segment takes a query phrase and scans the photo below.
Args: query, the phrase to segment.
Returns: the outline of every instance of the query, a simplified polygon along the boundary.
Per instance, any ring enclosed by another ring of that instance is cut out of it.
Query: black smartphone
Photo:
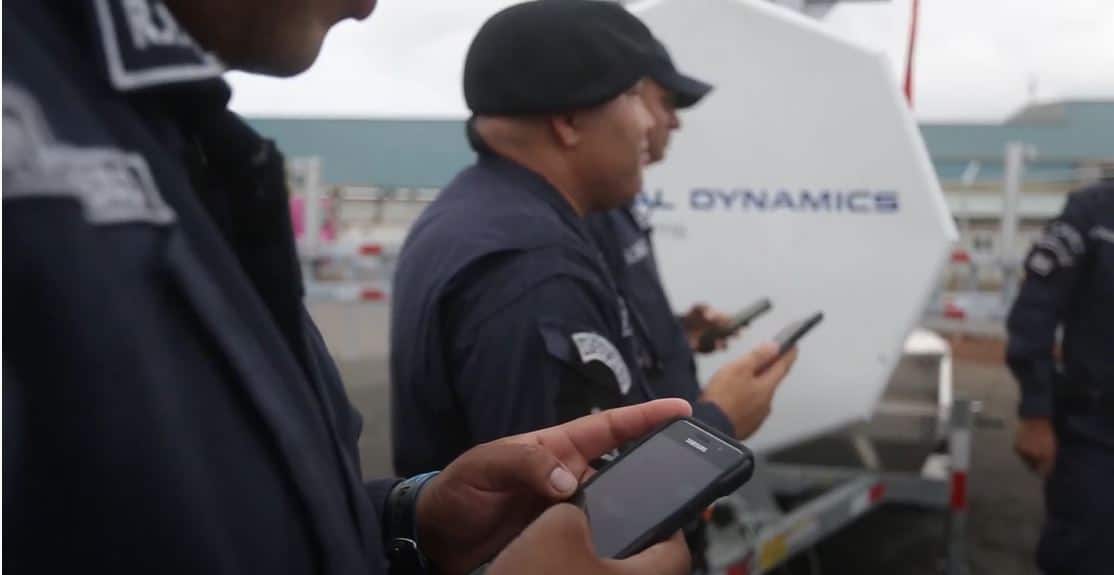
[[[739,488],[750,478],[754,468],[754,458],[750,451],[729,437],[691,418],[681,418],[664,425],[608,464],[581,486],[574,500],[585,512],[589,521],[596,550],[601,557],[623,558],[639,552],[668,537],[699,516],[701,512],[717,499]]]
[[[763,298],[740,310],[731,320],[731,322],[724,330],[711,329],[702,334],[698,344],[698,351],[703,352],[713,351],[717,340],[733,335],[741,329],[747,326],[757,318],[772,309],[772,302],[767,298]]]
[[[799,340],[823,320],[824,316],[823,312],[817,312],[805,318],[792,323],[785,327],[775,336],[774,340],[778,345],[778,352],[776,356],[770,360],[759,369],[759,372],[764,371],[786,354],[797,344]]]

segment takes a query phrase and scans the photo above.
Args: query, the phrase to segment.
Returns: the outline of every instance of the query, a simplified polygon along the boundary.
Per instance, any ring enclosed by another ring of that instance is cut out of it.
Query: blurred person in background
[[[1045,480],[1046,517],[1037,554],[1040,568],[1050,574],[1106,574],[1114,570],[1114,533],[1109,524],[1114,515],[1114,389],[1114,180],[1105,180],[1070,194],[1062,213],[1050,223],[1025,260],[1026,276],[1008,318],[1007,364],[1021,386],[1020,423],[1015,442],[1016,451],[1025,462]],[[1058,331],[1062,331],[1059,360],[1056,353]]]
[[[697,375],[694,352],[707,353],[726,348],[730,317],[703,304],[694,305],[683,317],[675,316],[659,272],[652,243],[652,228],[647,211],[634,201],[615,209],[589,214],[586,219],[590,231],[605,260],[628,309],[632,330],[636,364],[655,397],[679,397],[692,401],[696,416],[731,436],[746,439],[756,431],[769,413],[776,389],[783,379],[757,378],[743,370],[726,370],[713,376],[707,389],[702,390]],[[696,105],[713,89],[711,85],[679,71],[664,44],[656,38],[649,38],[650,67],[642,92],[643,102],[655,122],[648,134],[649,164],[657,164],[665,159],[672,133],[681,128],[680,111]],[[704,569],[704,528],[699,521],[685,528],[695,568]]]
[[[744,439],[753,434],[765,418],[780,380],[754,379],[753,374],[729,370],[712,378],[708,389],[702,391],[696,373],[694,351],[708,353],[726,347],[729,317],[702,304],[695,305],[682,317],[675,316],[661,279],[652,245],[652,229],[646,213],[633,201],[615,209],[590,214],[585,218],[590,231],[605,260],[629,311],[637,366],[643,373],[650,389],[658,397],[680,397],[692,401],[698,417],[729,435]],[[664,161],[672,133],[681,127],[678,111],[697,105],[712,89],[711,85],[678,71],[667,49],[657,38],[649,37],[646,49],[650,56],[649,70],[642,93],[643,101],[655,122],[648,134],[649,164]],[[712,344],[702,349],[701,344]]]

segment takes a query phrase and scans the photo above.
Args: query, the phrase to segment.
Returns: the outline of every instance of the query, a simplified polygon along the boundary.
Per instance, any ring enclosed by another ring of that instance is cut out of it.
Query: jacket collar
[[[170,10],[159,0],[91,0],[92,9],[90,16],[94,32],[94,42],[98,43],[102,52],[104,71],[110,84],[119,91],[130,92],[159,87],[219,79],[226,68],[216,56],[200,47],[171,14]]]

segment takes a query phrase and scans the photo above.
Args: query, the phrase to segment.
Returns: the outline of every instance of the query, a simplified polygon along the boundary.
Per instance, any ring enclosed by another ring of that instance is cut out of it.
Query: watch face
[[[391,565],[390,573],[399,575],[418,574],[424,572],[423,563],[420,553],[417,548],[416,542],[410,539],[402,538],[395,538],[390,541],[387,550],[387,558]]]
[[[395,552],[417,552],[417,545],[413,540],[404,538],[395,538],[390,543],[390,551]]]

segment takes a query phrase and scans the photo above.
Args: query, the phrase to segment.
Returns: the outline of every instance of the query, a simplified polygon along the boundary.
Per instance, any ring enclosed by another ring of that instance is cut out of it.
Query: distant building
[[[1001,253],[1000,230],[1004,153],[1007,142],[1023,142],[1034,151],[1026,164],[1019,208],[1020,222],[1015,254],[1022,254],[1047,219],[1060,211],[1067,191],[1103,176],[1114,177],[1114,101],[1066,101],[1029,106],[1003,123],[926,123],[920,127],[949,205],[961,231],[960,250],[981,261],[996,261]],[[251,118],[250,123],[267,136],[274,138],[288,157],[315,156],[322,158],[322,181],[328,185],[347,187],[357,199],[394,189],[394,197],[419,203],[429,198],[475,157],[465,139],[463,122],[454,120],[423,120]],[[1000,266],[985,266],[973,280],[969,269],[955,271],[944,283],[994,288],[1000,280]],[[417,209],[395,206],[395,215],[377,215],[403,224]],[[358,207],[353,217],[364,217]]]
[[[960,230],[959,250],[977,262],[996,262],[1006,252],[1001,245],[1000,221],[1003,208],[1002,191],[1005,149],[1009,142],[1023,142],[1032,152],[1026,161],[1018,209],[1019,219],[1017,242],[1010,251],[1015,258],[1024,254],[1047,220],[1061,210],[1067,192],[1102,177],[1114,177],[1114,101],[1063,101],[1029,106],[1001,124],[922,124],[921,129],[949,205]],[[997,288],[1001,281],[1002,265],[980,266],[973,278],[970,269],[952,269],[951,287]]]

